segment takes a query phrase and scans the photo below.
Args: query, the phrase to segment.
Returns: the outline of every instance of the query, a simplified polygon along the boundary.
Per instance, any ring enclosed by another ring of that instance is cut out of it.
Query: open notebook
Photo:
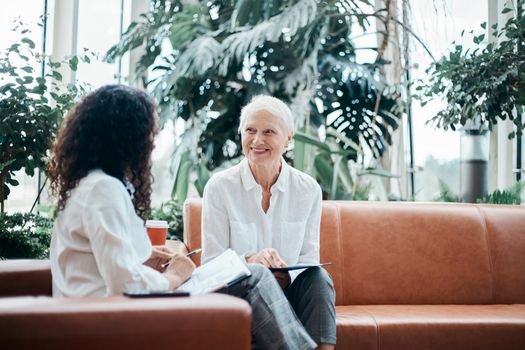
[[[224,287],[230,286],[251,275],[250,271],[237,254],[232,249],[228,249],[212,260],[195,269],[189,280],[175,290],[188,292],[192,295],[196,295],[203,294],[215,291]]]

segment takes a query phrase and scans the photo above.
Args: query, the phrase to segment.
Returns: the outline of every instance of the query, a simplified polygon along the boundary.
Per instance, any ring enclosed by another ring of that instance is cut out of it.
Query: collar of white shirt
[[[241,169],[240,173],[243,186],[246,191],[249,191],[253,188],[258,185],[251,171],[247,158],[245,158],[240,162]],[[281,170],[278,178],[274,186],[282,192],[285,192],[288,187],[289,175],[290,170],[288,165],[285,160],[281,156]]]

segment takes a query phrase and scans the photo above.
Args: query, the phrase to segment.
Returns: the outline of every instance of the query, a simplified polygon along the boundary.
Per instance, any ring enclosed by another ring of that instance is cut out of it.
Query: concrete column
[[[385,194],[391,193],[402,198],[408,198],[408,177],[407,160],[405,156],[405,137],[407,120],[405,114],[401,118],[399,126],[392,134],[392,144],[384,153],[380,161],[382,168],[390,172],[400,176],[400,178],[390,179],[382,179],[386,193]],[[384,31],[389,33],[388,43],[384,52],[383,58],[392,62],[392,63],[383,67],[383,73],[388,84],[398,84],[402,81],[401,44],[401,30],[400,26],[391,20],[386,29],[382,21],[376,20],[377,31]],[[398,10],[399,4],[397,0],[392,0],[390,4],[390,12],[393,17],[401,20],[402,13],[400,14]],[[386,7],[385,0],[375,0],[375,9]],[[379,48],[382,44],[384,35],[378,33],[377,38],[377,44]]]
[[[129,60],[128,83],[130,86],[143,87],[141,79],[136,79],[136,68],[140,58],[141,54],[146,49],[143,45],[136,48],[130,52]],[[148,11],[149,7],[149,0],[131,0],[131,21],[137,21],[144,20],[138,16]]]
[[[514,183],[513,173],[515,153],[515,141],[508,139],[508,134],[513,131],[513,123],[508,120],[503,121],[498,121],[497,125],[493,128],[490,139],[489,162],[488,179],[489,177],[489,192],[499,189],[504,189],[510,186]],[[500,29],[513,14],[512,12],[503,15],[501,12],[505,7],[513,8],[509,0],[488,0],[489,9],[488,18],[488,23],[489,41],[497,45],[498,39],[492,36],[492,25],[497,24]]]
[[[78,19],[78,0],[55,0],[54,4],[54,8],[51,8],[52,18],[51,23],[53,23],[52,34],[53,41],[52,44],[51,59],[54,61],[58,61],[62,60],[66,57],[76,54],[77,45]],[[72,72],[67,65],[61,68],[61,73],[63,77],[63,82],[68,83],[66,82],[74,83],[76,80],[75,72]]]

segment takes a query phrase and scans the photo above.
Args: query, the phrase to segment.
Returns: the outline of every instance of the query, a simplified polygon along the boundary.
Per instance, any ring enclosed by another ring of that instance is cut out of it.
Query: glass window
[[[460,137],[459,132],[439,130],[430,125],[425,125],[427,121],[439,111],[446,102],[435,100],[423,107],[415,101],[412,106],[413,122],[414,160],[416,169],[415,182],[415,194],[417,200],[432,200],[440,195],[439,181],[446,183],[452,192],[457,195],[459,191],[459,171]],[[468,35],[463,41],[460,36],[463,29],[466,33],[471,30],[482,31],[480,24],[488,19],[488,7],[487,0],[479,0],[474,7],[471,2],[459,0],[445,0],[438,2],[431,0],[421,0],[411,2],[413,27],[414,31],[426,44],[436,59],[447,53],[452,46],[453,40],[468,47],[472,40]],[[428,77],[425,72],[432,60],[422,47],[412,39],[413,47],[411,55],[411,62],[418,65],[412,71],[412,79],[426,81]]]
[[[11,31],[13,27],[13,22],[18,19],[27,25],[31,32],[25,35],[34,41],[37,48],[42,48],[42,38],[43,34],[42,27],[37,25],[40,21],[39,17],[43,14],[44,2],[43,0],[38,1],[32,0],[21,0],[19,1],[9,1],[2,4],[2,11],[0,11],[0,33],[3,33],[0,37],[0,50],[2,51],[20,39],[17,34]]]
[[[131,0],[112,1],[98,0],[79,0],[78,28],[76,39],[76,51],[80,53],[86,48],[100,55],[100,60],[94,60],[89,64],[80,63],[76,76],[77,80],[91,84],[95,88],[103,84],[123,82],[128,78],[120,72],[128,72],[128,58],[124,57],[121,62],[110,64],[102,62],[102,57],[111,46],[118,42],[122,28],[126,29],[130,22],[131,12]],[[17,18],[28,25],[32,33],[24,34],[35,42],[36,47],[41,50],[43,46],[43,27],[37,25],[44,10],[45,0],[19,0],[15,2],[5,2],[0,13],[0,51],[19,41],[19,36],[9,30],[13,27],[13,21]],[[38,182],[37,177],[29,177],[21,170],[15,175],[20,185],[12,188],[8,199],[5,204],[7,212],[28,211],[35,200],[38,192]],[[53,43],[53,21],[74,21],[74,13],[66,18],[55,18],[51,12],[48,25],[46,43],[46,53],[51,52]],[[52,0],[48,0],[48,12],[53,11],[55,2]],[[35,67],[38,73],[42,68]]]
[[[88,64],[80,63],[76,77],[77,81],[89,83],[95,88],[105,84],[123,82],[121,72],[128,72],[127,67],[120,67],[118,62],[113,64],[102,62],[102,59],[108,49],[119,41],[121,29],[121,9],[123,10],[122,17],[123,21],[122,28],[126,29],[130,21],[130,0],[117,1],[97,0],[81,0],[79,3],[77,52],[81,53],[84,47],[100,55],[100,60],[95,60]],[[122,62],[127,61],[125,56]]]

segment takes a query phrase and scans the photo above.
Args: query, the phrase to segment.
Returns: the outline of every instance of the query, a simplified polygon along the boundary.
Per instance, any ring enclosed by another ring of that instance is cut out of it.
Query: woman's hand
[[[152,253],[150,258],[143,264],[150,267],[160,272],[164,271],[162,265],[170,261],[170,259],[175,255],[175,251],[170,248],[166,246],[152,246]]]
[[[195,268],[195,265],[192,260],[184,255],[179,254],[175,254],[172,258],[163,275],[170,281],[170,289],[174,289],[178,287],[186,281],[191,275]]]
[[[263,266],[275,268],[281,267],[285,267],[288,265],[282,259],[277,251],[273,248],[266,248],[257,253],[246,257],[246,261],[249,263],[254,263],[263,265]]]

